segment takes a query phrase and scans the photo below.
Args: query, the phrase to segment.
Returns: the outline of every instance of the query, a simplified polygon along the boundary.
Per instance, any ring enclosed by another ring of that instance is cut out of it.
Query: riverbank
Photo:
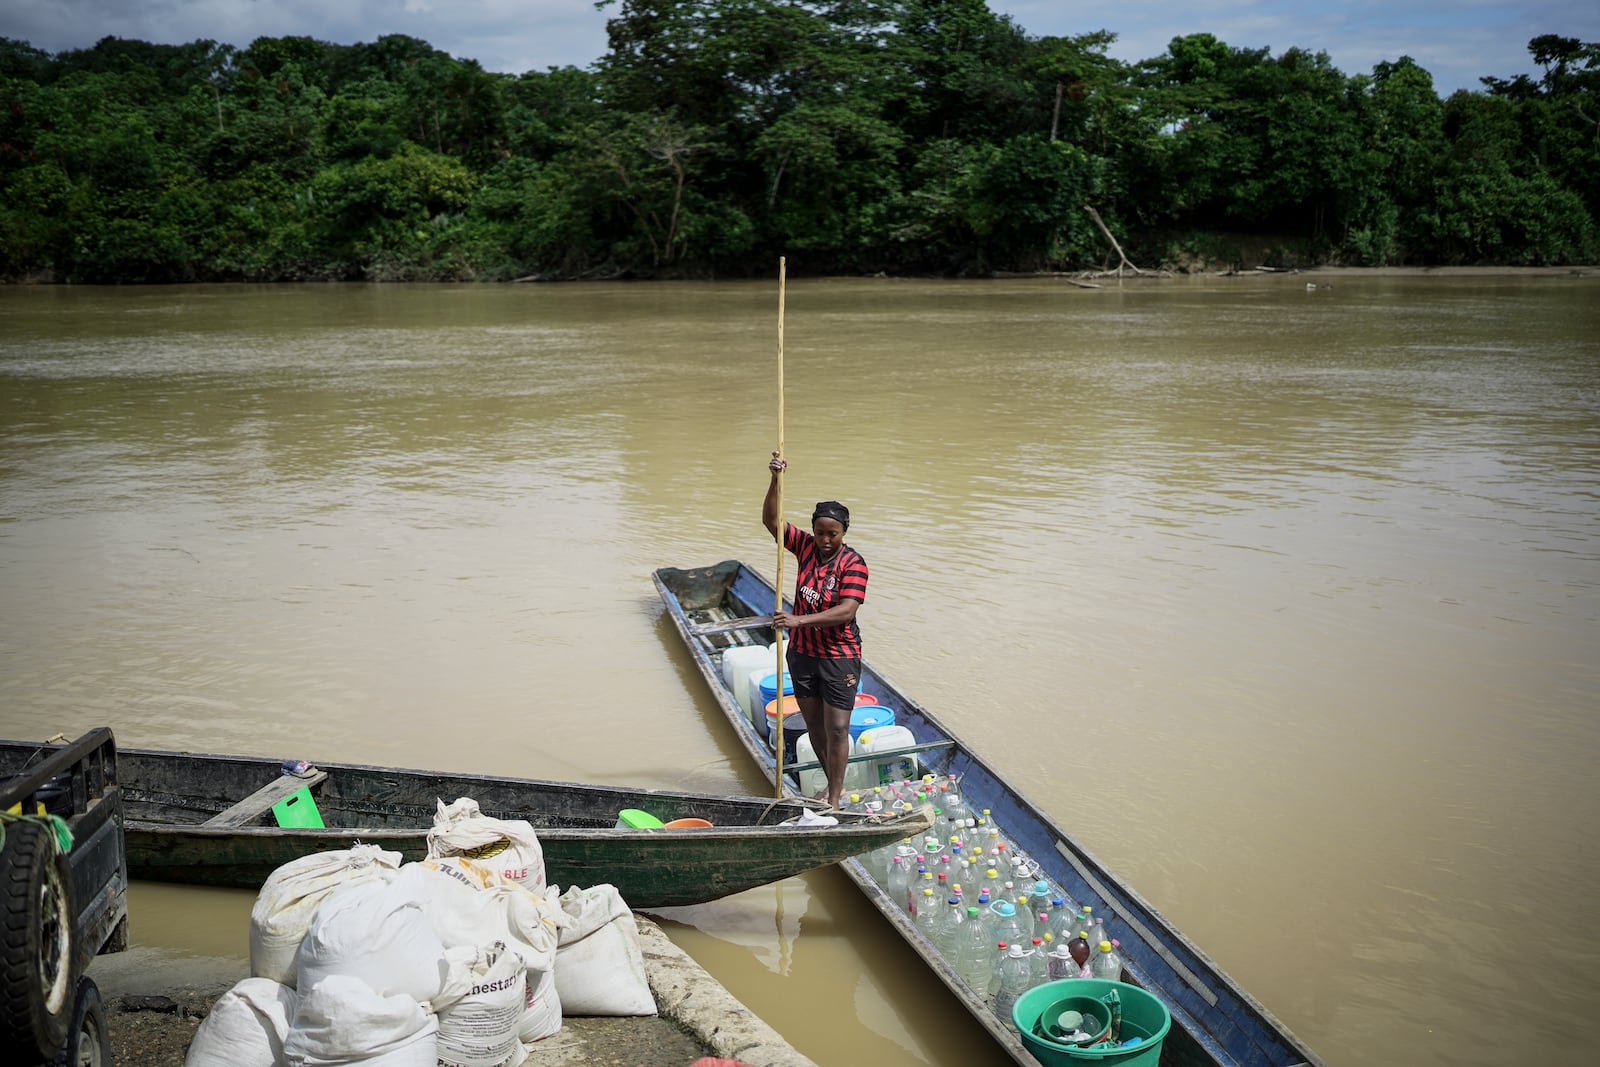
[[[671,942],[651,920],[636,915],[646,972],[660,1014],[652,1017],[599,1017],[565,1018],[560,1032],[532,1047],[527,1063],[533,1067],[576,1067],[600,1064],[621,1067],[687,1067],[702,1055],[735,1059],[759,1067],[816,1067]],[[217,998],[250,973],[248,960],[210,958],[199,960],[172,957],[136,946],[125,953],[98,957],[90,970],[106,1002],[113,1060],[120,1067],[181,1067],[192,1038]]]

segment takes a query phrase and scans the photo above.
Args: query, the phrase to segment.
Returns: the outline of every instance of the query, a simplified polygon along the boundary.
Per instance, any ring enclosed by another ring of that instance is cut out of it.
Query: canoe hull
[[[702,903],[839,862],[839,846],[813,835],[805,839],[783,829],[739,834],[701,830],[657,832],[631,831],[604,834],[539,830],[547,882],[562,886],[613,883],[631,907],[640,910]],[[401,853],[407,862],[427,857],[425,832],[379,831],[354,834],[347,830],[298,830],[279,833],[130,824],[127,829],[128,866],[132,877],[143,880],[257,890],[277,867],[310,854],[349,847],[355,840]],[[889,843],[874,836],[859,839],[867,850]],[[729,849],[737,849],[738,863],[728,863]]]
[[[837,826],[813,829],[777,825],[800,814],[806,805],[797,801],[658,790],[643,790],[485,775],[466,775],[341,763],[317,764],[329,776],[312,790],[328,829],[204,825],[238,800],[279,777],[279,760],[254,757],[119,749],[116,772],[126,803],[126,853],[130,878],[220,887],[257,889],[282,863],[361,842],[400,852],[407,861],[427,854],[426,832],[440,803],[471,796],[486,815],[532,822],[544,856],[547,882],[563,886],[612,883],[632,909],[647,909],[700,903],[800,874],[888,844],[930,825],[924,811],[900,821],[845,819]],[[616,829],[617,814],[625,808],[643,809],[666,821],[693,817],[711,822],[712,827],[687,829]],[[41,746],[0,740],[0,777],[25,765]]]

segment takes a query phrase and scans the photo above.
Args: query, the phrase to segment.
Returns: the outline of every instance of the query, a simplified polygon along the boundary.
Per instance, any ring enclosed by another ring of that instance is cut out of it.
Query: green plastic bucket
[[[1171,1026],[1170,1012],[1159,999],[1139,987],[1119,982],[1096,979],[1062,979],[1037,986],[1020,996],[1013,1008],[1013,1022],[1025,1047],[1044,1067],[1089,1067],[1096,1064],[1106,1067],[1156,1067],[1160,1058],[1162,1042]],[[1047,1010],[1070,998],[1088,998],[1098,1001],[1114,989],[1121,1003],[1120,1040],[1139,1039],[1137,1044],[1130,1046],[1075,1047],[1054,1041],[1035,1032]]]

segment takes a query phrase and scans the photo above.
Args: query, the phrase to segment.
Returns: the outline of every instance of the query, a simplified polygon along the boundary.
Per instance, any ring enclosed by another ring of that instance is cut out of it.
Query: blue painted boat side
[[[1214,1064],[1223,1067],[1282,1067],[1321,1063],[1290,1032],[1142,898],[1120,880],[923,707],[865,660],[862,689],[894,711],[896,724],[907,727],[918,743],[952,741],[952,748],[918,754],[928,772],[958,775],[969,805],[988,810],[1007,836],[1077,903],[1090,905],[1125,949],[1127,977],[1160,997],[1173,1014],[1174,1026],[1163,1046],[1162,1063]],[[857,860],[840,865],[1019,1064],[1036,1063],[1008,1026],[998,1026],[992,1012],[946,964],[898,906],[888,902],[876,880]],[[654,576],[668,611],[729,720],[769,779],[776,772],[776,760],[732,697],[721,676],[710,641],[691,634],[692,625],[667,580],[676,570],[666,567]],[[757,572],[736,560],[714,565],[728,571],[724,610],[730,615],[770,615],[774,599],[773,586]]]

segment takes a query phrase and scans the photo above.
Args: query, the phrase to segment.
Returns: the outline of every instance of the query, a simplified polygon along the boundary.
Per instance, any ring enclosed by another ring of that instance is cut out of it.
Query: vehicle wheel
[[[72,946],[73,914],[64,857],[57,857],[50,828],[32,821],[11,821],[5,827],[5,845],[0,857],[0,1038],[9,1038],[3,1045],[49,1061],[56,1056],[66,1038],[76,983]]]
[[[73,1014],[65,1044],[51,1067],[110,1067],[112,1061],[108,1023],[103,1000],[94,981],[84,976],[78,983]]]

